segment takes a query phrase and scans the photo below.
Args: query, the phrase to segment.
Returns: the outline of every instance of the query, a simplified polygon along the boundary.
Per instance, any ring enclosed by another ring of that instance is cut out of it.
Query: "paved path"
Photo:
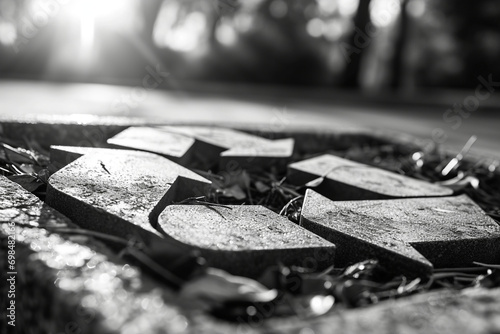
[[[489,156],[500,156],[500,94],[494,93],[491,98],[483,102],[478,110],[462,121],[457,129],[452,128],[456,123],[445,123],[442,115],[455,103],[461,103],[471,92],[458,92],[429,97],[432,103],[423,102],[427,97],[402,98],[393,96],[370,96],[361,98],[353,93],[318,91],[300,89],[254,88],[234,86],[220,86],[190,87],[192,93],[156,90],[147,92],[132,87],[79,84],[40,83],[27,81],[0,81],[0,117],[15,116],[22,114],[70,115],[74,114],[140,117],[150,121],[225,123],[268,124],[269,129],[280,129],[284,127],[308,125],[341,129],[365,127],[378,130],[402,132],[432,141],[434,129],[442,129],[446,138],[444,144],[454,150],[460,149],[471,135],[478,135],[478,140],[472,152]]]

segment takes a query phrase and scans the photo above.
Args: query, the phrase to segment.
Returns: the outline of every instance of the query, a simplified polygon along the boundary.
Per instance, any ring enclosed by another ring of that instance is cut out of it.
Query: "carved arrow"
[[[164,126],[156,128],[136,127],[130,128],[109,139],[108,143],[122,147],[139,149],[160,154],[184,165],[193,165],[198,168],[209,168],[218,163],[220,168],[225,169],[251,168],[255,166],[266,167],[280,163],[281,166],[293,155],[294,139],[271,140],[242,132],[224,128],[195,126]]]
[[[500,262],[500,226],[489,217],[471,200],[465,195],[454,197],[385,200],[361,201],[333,201],[311,190],[307,190],[301,217],[301,225],[337,245],[337,265],[343,266],[350,263],[371,258],[378,258],[387,269],[393,272],[404,272],[415,275],[428,274],[434,266],[441,267],[468,266],[474,261],[496,263]]]
[[[289,165],[288,176],[290,181],[296,184],[303,185],[316,179],[324,182],[315,190],[332,199],[339,200],[375,199],[446,196],[452,195],[452,190],[426,182],[349,160],[327,154],[298,162]]]

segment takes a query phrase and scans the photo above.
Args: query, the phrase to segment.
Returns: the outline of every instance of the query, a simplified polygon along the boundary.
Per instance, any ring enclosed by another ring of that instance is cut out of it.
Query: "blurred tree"
[[[366,48],[357,48],[358,50],[350,55],[350,61],[345,68],[342,85],[349,88],[358,88],[360,85],[360,79],[361,65],[366,52]],[[371,21],[370,14],[370,6],[371,0],[360,0],[356,14],[354,18],[354,23],[355,29],[351,32],[351,36],[347,40],[347,44],[351,46],[355,46],[361,30],[363,33]]]
[[[394,89],[400,88],[402,84],[402,77],[404,74],[404,56],[405,44],[407,40],[408,36],[409,17],[407,8],[408,6],[408,0],[402,0],[401,5],[401,10],[400,14],[398,30],[396,39],[394,45],[394,54],[392,60],[391,78],[390,85],[391,88]]]
[[[500,14],[500,2],[496,0],[479,0],[473,1],[417,0],[425,5],[425,10],[414,16],[412,20],[412,32],[408,40],[408,53],[418,54],[410,62],[409,66],[414,74],[414,79],[416,86],[433,87],[476,87],[478,75],[486,76],[492,74],[494,78],[500,78]]]

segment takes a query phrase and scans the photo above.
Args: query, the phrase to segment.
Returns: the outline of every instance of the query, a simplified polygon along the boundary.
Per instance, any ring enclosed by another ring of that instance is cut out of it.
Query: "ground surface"
[[[411,277],[422,275],[422,270],[407,264],[410,258],[417,259],[427,273],[432,267],[463,266],[473,260],[500,263],[500,227],[473,202],[445,188],[428,185],[416,197],[442,196],[442,199],[386,199],[383,206],[376,199],[394,179],[385,172],[364,175],[364,185],[345,177],[335,178],[335,166],[319,172],[309,167],[310,174],[320,178],[324,187],[317,187],[318,179],[311,178],[304,181],[324,196],[308,191],[304,204],[303,225],[309,232],[264,207],[192,205],[185,201],[203,194],[210,181],[158,155],[170,156],[146,144],[128,145],[133,149],[139,147],[159,154],[108,151],[92,152],[73,162],[82,152],[58,147],[56,173],[50,177],[46,195],[48,205],[6,178],[1,178],[0,214],[3,256],[6,254],[8,235],[16,234],[17,298],[17,329],[28,333],[33,327],[45,332],[124,333],[128,332],[175,333],[193,332],[248,333],[256,332],[297,333],[500,333],[500,293],[498,288],[488,289],[487,281],[465,290],[443,289],[354,309],[347,308],[351,299],[357,300],[356,281],[338,286],[342,291],[333,291],[334,298],[290,299],[293,312],[284,312],[282,303],[251,303],[237,322],[229,322],[209,315],[200,295],[225,295],[230,287],[215,274],[210,279],[196,278],[198,265],[192,261],[202,254],[210,264],[236,274],[256,276],[247,269],[276,262],[307,266],[311,259],[318,268],[322,261],[343,265],[367,258],[366,253],[379,256],[384,264]],[[361,106],[332,107],[335,111],[326,113],[331,103],[317,102],[304,108],[303,102],[291,102],[285,109],[276,102],[255,103],[211,97],[197,97],[151,92],[133,108],[113,108],[113,101],[124,95],[134,100],[133,90],[117,87],[15,83],[2,83],[0,106],[3,118],[2,133],[12,139],[35,138],[44,145],[106,146],[106,140],[130,125],[150,123],[235,123],[254,131],[286,137],[294,132],[296,151],[307,151],[312,143],[317,153],[330,145],[355,145],[358,137],[354,134],[367,133],[367,126],[423,135],[434,120],[429,111],[418,116],[391,108],[374,116],[373,109]],[[223,156],[228,144],[220,138],[207,138],[205,134],[184,142],[194,147],[192,154],[177,160],[184,165],[201,164],[196,159],[211,152],[212,165],[220,157],[221,171],[233,171]],[[483,137],[478,152],[492,156],[498,137],[491,124],[479,116],[458,131],[450,131],[449,145],[460,146],[467,140],[466,128]],[[194,277],[193,284],[179,293],[170,283],[177,280],[154,268],[144,255],[178,275],[182,272]],[[265,151],[230,148],[235,151],[234,161],[247,163],[249,169]],[[316,291],[318,279],[304,276],[300,291]],[[32,121],[51,120],[55,125],[18,123],[20,110]],[[337,189],[351,189],[348,202],[336,202],[343,193],[331,191],[330,178]],[[322,316],[321,310],[330,302],[340,305]],[[405,280],[397,291],[411,290],[412,283]],[[364,225],[358,232],[351,226],[360,219]],[[118,119],[93,118],[88,115],[126,117]],[[115,250],[119,243],[128,245],[119,255]],[[141,253],[134,248],[138,240],[143,244]],[[458,261],[449,249],[461,251]],[[2,317],[1,328],[11,330]],[[439,220],[439,232],[430,232]],[[7,267],[6,255],[1,257],[2,266]],[[78,122],[93,123],[98,125],[73,125]],[[184,269],[172,265],[178,259]],[[2,290],[2,298],[8,294],[7,287]],[[265,319],[274,312],[282,315]],[[222,312],[235,311],[227,306]],[[137,241],[130,235],[141,235]],[[83,232],[77,225],[94,234]],[[293,157],[279,156],[286,161]],[[157,143],[157,136],[149,139]]]

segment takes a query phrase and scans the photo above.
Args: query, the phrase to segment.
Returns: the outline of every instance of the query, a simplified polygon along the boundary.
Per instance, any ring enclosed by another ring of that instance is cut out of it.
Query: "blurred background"
[[[0,0],[0,75],[4,77],[103,83],[136,83],[142,80],[145,63],[158,63],[179,81],[249,82],[288,85],[351,87],[366,89],[391,89],[412,90],[431,87],[458,88],[476,87],[478,75],[500,77],[500,2],[493,0],[464,1],[422,0],[205,0]]]
[[[500,2],[495,0],[457,1],[435,0],[97,0],[0,0],[0,98],[0,111],[19,111],[19,103],[27,113],[32,106],[21,100],[52,95],[52,100],[65,99],[59,92],[64,87],[53,83],[80,83],[148,87],[167,92],[210,92],[226,100],[238,97],[246,101],[271,101],[274,106],[310,111],[319,110],[324,114],[335,114],[337,120],[386,127],[426,137],[437,127],[445,129],[458,146],[473,134],[491,137],[487,145],[490,150],[498,148],[498,130],[487,126],[498,120],[499,98],[493,94],[476,106],[482,114],[470,118],[461,113],[455,123],[446,110],[475,92],[481,77],[500,82]],[[90,100],[75,98],[66,100],[66,105],[85,100],[89,109],[98,94],[103,100],[120,93],[105,93],[104,86],[86,86],[79,91]],[[145,107],[139,100],[142,110],[166,107],[150,96]],[[33,81],[47,84],[33,86]],[[241,105],[230,105],[238,110]],[[261,115],[254,110],[251,115]]]

